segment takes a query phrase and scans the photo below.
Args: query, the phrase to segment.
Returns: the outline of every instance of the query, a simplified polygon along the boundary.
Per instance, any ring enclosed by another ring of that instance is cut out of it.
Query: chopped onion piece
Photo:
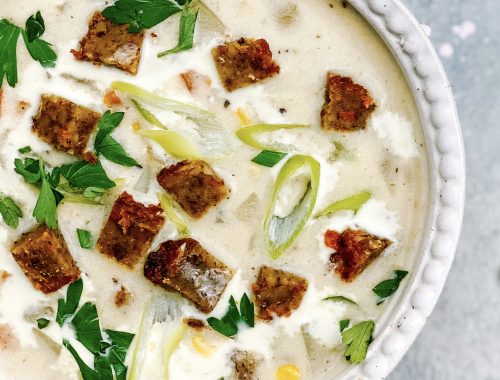
[[[264,150],[273,151],[280,149],[273,147],[267,147],[256,139],[254,136],[262,133],[271,132],[282,129],[309,128],[311,125],[289,124],[256,124],[240,128],[236,133],[237,137],[243,142],[248,145],[260,150]]]
[[[176,131],[166,130],[146,130],[140,129],[136,132],[144,137],[150,138],[162,146],[165,151],[176,157],[181,159],[196,158],[200,157],[197,147],[193,144],[185,137]]]

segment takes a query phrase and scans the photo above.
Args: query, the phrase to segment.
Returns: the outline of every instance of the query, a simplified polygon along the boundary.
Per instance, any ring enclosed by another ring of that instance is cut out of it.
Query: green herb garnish
[[[10,87],[15,87],[18,81],[17,66],[17,42],[20,34],[22,34],[25,44],[32,58],[37,61],[44,67],[54,67],[57,56],[49,43],[39,38],[45,31],[44,21],[39,11],[29,18],[26,23],[26,30],[19,27],[11,23],[5,19],[0,20],[0,88],[5,76]]]
[[[373,340],[372,334],[375,326],[374,321],[370,320],[361,322],[348,329],[341,332],[343,343],[347,345],[347,347],[344,355],[351,364],[360,363],[365,359],[368,347]]]
[[[395,277],[381,282],[373,288],[373,292],[379,297],[377,301],[377,305],[382,303],[389,297],[395,293],[399,287],[402,280],[408,275],[408,271],[399,270],[395,270],[394,273]]]
[[[323,301],[329,301],[340,302],[356,305],[358,304],[354,301],[346,297],[338,295],[339,296],[330,296],[323,299]]]
[[[49,181],[43,165],[43,161],[39,160],[41,184],[39,195],[35,207],[33,211],[33,215],[39,224],[45,223],[49,228],[54,229],[58,227],[57,214],[57,202],[53,187]]]
[[[348,329],[349,323],[350,325],[350,320],[346,319],[345,320],[341,320],[339,323],[340,332],[343,332],[347,327]]]
[[[37,320],[37,326],[40,330],[45,328],[50,324],[50,320],[49,320],[45,318],[40,318],[38,319]]]
[[[99,161],[97,164],[91,164],[85,161],[75,161],[75,162],[61,166],[60,171],[61,175],[67,179],[70,186],[74,188],[82,189],[86,189],[90,187],[105,189],[107,189],[117,186],[107,175]]]
[[[107,110],[102,116],[98,123],[98,131],[94,143],[94,147],[97,154],[101,154],[109,160],[118,164],[129,167],[134,166],[142,167],[136,161],[127,154],[123,148],[111,135],[111,134],[119,125],[123,119],[125,113],[121,112],[111,113]]]
[[[174,48],[161,52],[158,55],[159,58],[170,54],[174,54],[183,51],[191,49],[193,46],[196,22],[198,14],[197,10],[190,9],[189,7],[185,7],[181,15],[180,24],[178,45]]]
[[[253,162],[263,166],[269,167],[273,167],[284,158],[287,154],[288,153],[281,152],[264,150],[251,160]]]
[[[297,155],[292,157],[284,164],[279,173],[275,184],[271,202],[267,212],[264,227],[266,237],[266,241],[272,258],[276,259],[292,244],[302,231],[314,208],[316,201],[319,186],[320,172],[320,164],[313,157],[300,155]],[[308,168],[309,180],[307,188],[302,198],[291,213],[283,218],[274,215],[274,209],[280,194],[287,181],[298,171],[304,167]]]
[[[327,207],[315,215],[315,219],[316,218],[333,213],[343,210],[351,210],[356,213],[370,198],[371,194],[367,192],[361,192],[344,199],[343,199],[332,204]]]
[[[6,225],[13,228],[17,228],[19,223],[19,218],[23,217],[22,211],[12,198],[8,197],[3,197],[5,198],[0,197],[0,213]]]
[[[217,332],[228,337],[234,337],[238,332],[238,322],[241,321],[245,322],[250,327],[254,327],[254,306],[245,292],[240,301],[240,309],[239,311],[233,296],[230,297],[228,310],[224,316],[220,319],[212,317],[207,319],[208,324]]]
[[[148,29],[162,22],[171,16],[183,10],[183,8],[176,2],[172,0],[117,0],[114,4],[106,8],[102,12],[103,16],[109,19],[114,23],[119,25],[128,24],[130,33],[138,33],[144,29]]]
[[[78,308],[83,287],[83,283],[81,279],[68,287],[66,299],[59,299],[56,320],[60,326],[69,323],[75,332],[76,339],[93,355],[93,368],[89,367],[80,357],[78,353],[67,340],[63,340],[63,344],[73,356],[79,367],[83,380],[126,380],[127,374],[127,368],[125,364],[125,358],[130,345],[134,337],[134,334],[119,331],[109,330],[102,330],[100,324],[97,310],[95,304],[91,302],[87,302]]]
[[[87,230],[82,229],[78,228],[77,230],[77,234],[79,241],[81,247],[85,249],[91,249],[92,247],[92,238],[91,233]]]
[[[24,154],[31,152],[32,150],[30,146],[24,146],[26,147],[19,148],[18,151],[19,153]]]

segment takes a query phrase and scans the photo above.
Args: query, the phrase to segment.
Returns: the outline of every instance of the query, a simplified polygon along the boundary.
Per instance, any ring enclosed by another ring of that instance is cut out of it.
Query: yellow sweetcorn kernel
[[[196,334],[192,337],[191,341],[192,345],[196,351],[205,356],[209,356],[210,355],[215,351],[215,347],[208,342],[207,341],[201,334]]]
[[[238,118],[240,122],[240,125],[243,126],[250,125],[251,123],[251,121],[248,115],[240,108],[239,107],[236,111],[236,115]]]
[[[135,131],[137,131],[141,129],[141,126],[139,122],[134,122],[132,125],[132,129]]]
[[[291,364],[287,364],[279,367],[276,371],[276,380],[300,380],[301,376],[300,375],[300,369],[298,366]]]

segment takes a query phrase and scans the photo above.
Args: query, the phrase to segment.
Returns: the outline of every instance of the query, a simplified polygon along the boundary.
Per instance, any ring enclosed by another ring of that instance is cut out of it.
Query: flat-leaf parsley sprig
[[[239,311],[233,296],[230,297],[228,310],[224,316],[220,319],[212,317],[207,319],[208,324],[217,332],[228,337],[234,337],[238,332],[238,322],[242,321],[250,327],[254,327],[255,323],[255,318],[254,305],[250,300],[246,293],[244,293],[240,301],[240,309]]]
[[[17,26],[5,19],[0,19],[0,88],[2,84],[5,76],[10,87],[15,87],[18,81],[17,64],[17,42],[20,34],[22,35],[26,48],[33,59],[37,61],[44,67],[54,67],[57,59],[57,55],[53,49],[51,44],[40,38],[43,34],[45,30],[45,26],[43,18],[39,11],[36,14],[31,16],[26,22],[26,28],[24,29]]]

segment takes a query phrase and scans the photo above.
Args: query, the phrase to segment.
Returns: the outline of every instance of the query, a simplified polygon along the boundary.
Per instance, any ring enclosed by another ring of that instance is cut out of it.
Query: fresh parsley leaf
[[[44,21],[39,10],[37,13],[31,16],[27,19],[25,28],[29,43],[32,42],[36,39],[42,36],[45,31],[45,26]]]
[[[83,380],[105,380],[101,378],[99,373],[93,369],[88,366],[80,357],[77,351],[73,347],[67,340],[63,340],[63,344],[73,356],[80,370]]]
[[[27,49],[32,58],[40,63],[42,67],[49,68],[55,67],[55,63],[57,59],[57,54],[52,48],[50,44],[46,41],[41,39],[36,39],[30,42],[26,33],[23,29],[21,33]]]
[[[373,340],[372,334],[375,326],[374,321],[370,320],[361,322],[346,330],[341,332],[343,343],[347,345],[347,347],[344,355],[351,364],[360,363],[365,359],[368,347]]]
[[[64,165],[60,167],[60,172],[63,177],[67,179],[71,187],[76,188],[85,189],[89,187],[98,187],[104,189],[108,189],[114,187],[115,183],[108,177],[100,162],[96,164],[91,164],[85,161],[77,161],[73,163]]]
[[[91,234],[88,230],[84,230],[79,228],[77,230],[77,234],[79,241],[81,247],[85,249],[91,249],[92,247],[92,238]]]
[[[347,320],[342,320],[339,322],[340,332],[342,332],[349,326],[350,322],[350,320],[346,319]]]
[[[23,161],[20,159],[14,159],[15,172],[21,175],[25,180],[27,182],[31,184],[37,184],[41,178],[39,168],[40,164],[39,161],[31,158],[27,158]]]
[[[254,327],[255,323],[255,320],[254,305],[250,300],[246,293],[244,293],[240,301],[240,309],[241,319],[250,327]]]
[[[159,53],[157,57],[162,57],[166,55],[173,54],[183,51],[188,50],[192,48],[194,39],[196,22],[197,21],[198,11],[190,8],[189,7],[185,7],[181,15],[179,33],[179,38],[177,46],[173,48]]]
[[[71,320],[71,323],[75,331],[76,339],[85,346],[88,350],[94,354],[98,354],[101,349],[101,345],[102,337],[100,325],[95,303],[89,302],[85,302]]]
[[[207,319],[208,324],[216,331],[228,337],[232,337],[238,333],[238,323],[240,320],[245,322],[250,327],[254,327],[254,307],[246,293],[242,297],[240,303],[240,310],[239,312],[233,296],[230,297],[228,310],[224,316],[220,319],[212,317]]]
[[[50,320],[49,320],[45,318],[39,318],[38,320],[37,318],[37,323],[38,329],[43,329],[47,327],[50,324]]]
[[[24,154],[31,152],[32,150],[30,146],[26,146],[24,147],[23,147],[19,149],[18,150],[19,153]]]
[[[331,296],[324,298],[323,301],[327,301],[342,302],[346,303],[351,304],[357,305],[358,304],[354,301],[346,297],[342,296]]]
[[[288,153],[265,150],[264,150],[252,159],[251,161],[260,165],[268,167],[273,167],[285,157],[286,157]]]
[[[17,55],[16,51],[18,38],[20,33],[20,29],[3,18],[0,22],[0,89],[5,75],[9,86],[14,87],[18,81],[17,70]]]
[[[116,24],[129,24],[128,32],[137,33],[144,29],[150,28],[158,24],[175,14],[182,11],[182,7],[173,0],[117,0],[113,5],[106,8],[102,11],[103,16],[111,20]]]
[[[49,228],[54,229],[58,227],[57,214],[57,202],[51,185],[45,172],[42,161],[39,162],[40,168],[40,173],[42,181],[40,191],[35,207],[33,211],[33,215],[39,224],[45,223]]]
[[[207,320],[208,324],[216,331],[223,335],[227,336],[228,337],[232,337],[237,334],[238,330],[237,326],[230,320],[225,322],[224,318],[220,319],[215,318],[210,316]]]
[[[402,280],[408,275],[408,271],[399,270],[395,270],[394,273],[395,277],[381,282],[373,288],[373,292],[379,297],[377,304],[378,305],[382,303],[389,297],[395,293],[399,287]]]
[[[17,228],[19,223],[19,219],[23,216],[22,212],[18,205],[15,203],[13,199],[9,197],[0,198],[0,213],[6,225],[13,228]]]
[[[58,299],[58,308],[56,316],[56,322],[61,326],[64,324],[65,320],[72,316],[76,311],[78,307],[83,289],[83,281],[80,279],[73,283],[68,286],[67,292],[66,299]]]
[[[111,161],[127,167],[136,166],[141,167],[138,163],[126,153],[122,146],[110,135],[113,131],[121,122],[124,116],[124,112],[118,112],[111,114],[110,111],[106,111],[98,122],[98,130],[94,144],[95,150],[97,154],[101,154],[109,160]]]

